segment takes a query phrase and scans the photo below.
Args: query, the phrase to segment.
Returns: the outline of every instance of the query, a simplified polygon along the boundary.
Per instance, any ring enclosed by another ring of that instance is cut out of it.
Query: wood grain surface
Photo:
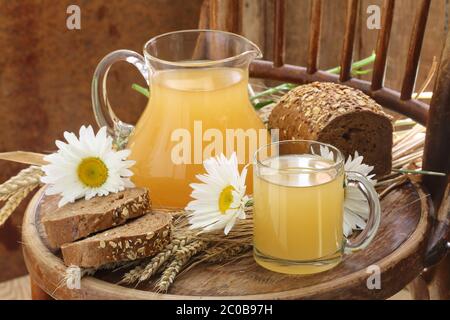
[[[28,275],[24,276],[0,283],[0,300],[31,300],[30,283],[30,279]],[[393,296],[388,299],[392,300],[411,300],[411,296],[408,290],[404,289],[397,293]]]
[[[53,210],[56,199],[42,199],[42,190],[33,198],[26,212],[23,228],[24,253],[28,269],[33,280],[48,293],[57,299],[134,299],[217,298],[222,297],[231,298],[258,299],[287,298],[291,299],[310,298],[351,299],[387,298],[399,291],[419,274],[423,267],[423,256],[429,230],[427,197],[417,186],[406,184],[392,192],[382,201],[383,212],[381,226],[375,240],[364,250],[346,257],[342,263],[330,271],[310,276],[291,276],[270,272],[256,265],[252,258],[246,258],[224,265],[204,264],[194,267],[178,278],[168,294],[153,293],[153,283],[144,283],[137,287],[125,287],[116,285],[124,272],[98,272],[95,277],[86,277],[82,281],[80,290],[69,290],[61,283],[66,269],[57,252],[50,252],[41,236],[45,236],[39,226],[41,210]],[[374,264],[380,267],[381,275],[381,290],[369,290],[366,285],[368,274],[366,268]]]
[[[400,89],[405,68],[406,56],[415,15],[420,6],[421,1],[415,0],[396,0],[389,48],[387,58],[387,65],[385,81],[386,86],[396,90]],[[325,70],[339,65],[340,54],[344,38],[347,1],[341,0],[322,0],[322,19],[318,65],[320,69]],[[286,45],[285,62],[289,64],[306,66],[308,57],[308,45],[310,34],[310,12],[313,0],[286,0]],[[273,56],[273,14],[274,8],[272,0],[252,1],[247,0],[243,11],[244,21],[242,33],[260,46],[264,53],[264,60],[271,60]],[[439,57],[443,46],[448,25],[445,12],[449,10],[446,0],[431,0],[430,14],[427,24],[420,60],[417,81],[419,85],[423,83],[427,76],[431,67],[434,56]],[[375,50],[379,29],[367,29],[368,5],[376,5],[382,8],[383,0],[360,0],[359,4],[353,60],[361,59],[368,56]],[[372,75],[358,76],[369,81]],[[433,82],[426,89],[432,90]]]
[[[24,276],[16,278],[0,283],[0,300],[31,300],[30,281],[29,276]]]

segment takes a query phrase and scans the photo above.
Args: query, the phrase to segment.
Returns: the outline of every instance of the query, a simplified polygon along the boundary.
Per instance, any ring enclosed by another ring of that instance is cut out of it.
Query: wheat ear
[[[185,247],[185,246],[190,240],[187,236],[179,239],[175,239],[167,246],[165,250],[156,255],[144,269],[139,279],[139,282],[147,280],[153,275],[158,272],[160,268],[165,262],[169,260],[170,257],[181,249]]]
[[[21,189],[32,185],[36,185],[40,183],[40,177],[44,174],[40,167],[36,166],[31,166],[22,170],[15,176],[6,181],[0,185],[0,200],[4,200],[17,193]]]
[[[5,204],[0,210],[0,226],[2,226],[5,222],[11,215],[14,211],[20,204],[22,201],[38,184],[34,184],[20,189],[11,195],[7,200]]]
[[[229,245],[225,246],[221,245],[211,247],[211,248],[206,250],[201,257],[202,261],[206,261],[212,263],[219,263],[224,262],[245,252],[251,249],[253,246],[245,244],[243,245],[239,244],[237,245]]]
[[[191,240],[187,237],[173,239],[163,250],[155,256],[148,262],[139,265],[127,272],[119,283],[125,283],[130,284],[139,281],[139,282],[147,280],[152,276],[158,272],[158,271],[169,259],[179,248],[184,246]]]
[[[119,284],[123,283],[130,284],[136,282],[140,277],[144,269],[144,266],[140,265],[138,265],[123,275],[122,279],[117,283]]]
[[[173,260],[172,260],[164,271],[161,277],[156,286],[157,288],[157,292],[167,292],[170,286],[174,281],[176,277],[182,269],[193,256],[204,249],[208,246],[208,242],[197,240],[187,245],[177,252]]]
[[[60,288],[66,284],[69,280],[72,281],[80,280],[86,276],[93,276],[97,271],[102,270],[111,270],[122,267],[125,267],[131,263],[135,263],[133,260],[132,262],[126,261],[119,262],[113,262],[97,267],[88,268],[80,267],[73,265],[68,266],[64,275],[58,283],[53,292],[54,293]],[[76,274],[67,271],[72,268],[77,268],[78,272]],[[74,276],[77,277],[79,276],[79,279],[73,278]]]

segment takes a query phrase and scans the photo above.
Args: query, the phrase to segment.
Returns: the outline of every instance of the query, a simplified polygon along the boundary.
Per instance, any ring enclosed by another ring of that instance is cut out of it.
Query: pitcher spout
[[[198,29],[194,30],[187,30],[172,32],[160,35],[149,40],[144,47],[144,53],[151,69],[155,71],[163,69],[190,68],[201,67],[246,67],[255,59],[263,57],[261,51],[257,45],[244,37],[233,33],[218,30]]]
[[[261,59],[263,56],[263,55],[259,47],[251,41],[243,37],[242,37],[248,47],[249,47],[248,50],[242,53],[242,56],[246,57],[247,60],[249,65],[253,60],[257,59]]]

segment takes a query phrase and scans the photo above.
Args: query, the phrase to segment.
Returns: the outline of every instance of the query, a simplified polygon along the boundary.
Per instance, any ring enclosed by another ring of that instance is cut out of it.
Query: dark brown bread
[[[300,86],[292,90],[282,97],[273,110],[269,118],[269,129],[279,129],[279,140],[301,139],[318,141],[328,143],[335,146],[343,152],[344,156],[353,155],[355,151],[364,156],[364,163],[374,166],[374,172],[378,177],[390,173],[392,164],[392,134],[393,130],[390,117],[382,111],[382,107],[361,91],[340,84],[315,82],[310,84]]]
[[[171,231],[171,215],[166,213],[159,213],[149,213],[126,224],[103,232],[88,238],[73,243],[65,244],[61,247],[64,262],[67,266],[74,265],[82,267],[96,267],[113,262],[133,260],[154,255],[163,249],[166,245],[170,243]]]
[[[138,217],[144,215],[150,208],[150,202],[147,190],[139,188],[131,188],[120,192],[107,195],[103,197],[95,197],[89,200],[81,199],[66,205],[52,212],[46,214],[42,219],[49,244],[52,248],[58,248],[62,245],[83,238],[92,234],[124,223],[129,219]]]

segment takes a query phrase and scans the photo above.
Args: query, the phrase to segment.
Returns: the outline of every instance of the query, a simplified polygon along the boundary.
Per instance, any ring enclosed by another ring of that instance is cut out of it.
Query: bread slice
[[[297,139],[318,141],[331,144],[339,149],[346,158],[350,155],[354,155],[355,151],[364,156],[364,163],[374,166],[373,172],[379,177],[391,172],[392,161],[393,129],[390,116],[383,112],[382,107],[369,97],[359,90],[343,85],[331,83],[314,82],[310,84],[300,86],[292,90],[282,97],[269,116],[269,129],[279,129],[279,140]]]
[[[150,256],[155,254],[163,249],[166,245],[170,243],[171,231],[171,215],[166,213],[156,212],[158,213],[149,213],[126,224],[103,232],[88,238],[73,243],[65,244],[61,247],[64,262],[67,266],[74,265],[81,267],[97,267],[109,263],[121,261],[133,260]]]
[[[58,248],[63,244],[71,242],[83,238],[92,234],[124,223],[129,219],[138,217],[144,215],[150,208],[150,203],[147,190],[139,188],[130,188],[120,192],[101,197],[95,197],[89,200],[81,199],[50,212],[42,217],[42,223],[46,232],[49,245],[53,248]]]

